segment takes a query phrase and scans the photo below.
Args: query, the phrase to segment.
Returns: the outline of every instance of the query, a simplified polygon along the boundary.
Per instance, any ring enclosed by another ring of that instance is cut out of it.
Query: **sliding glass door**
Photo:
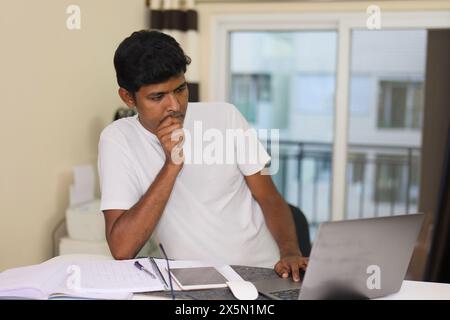
[[[278,172],[273,178],[279,190],[288,202],[301,208],[307,217],[312,227],[323,221],[331,220],[331,193],[333,128],[335,103],[336,61],[337,31],[247,32],[238,31],[230,33],[230,102],[236,105],[250,123],[256,128],[280,130],[280,164]]]
[[[421,146],[425,77],[426,47],[426,29],[414,30],[353,30],[351,40],[350,84],[347,177],[347,188],[345,218],[382,216],[417,212],[419,189]]]
[[[212,69],[210,99],[230,101],[238,107],[250,123],[257,128],[280,128],[280,171],[273,177],[279,190],[290,203],[300,207],[310,222],[312,237],[318,224],[323,221],[414,213],[418,210],[422,131],[424,108],[425,69],[427,34],[428,29],[450,28],[450,12],[444,11],[428,12],[383,12],[380,30],[369,30],[366,25],[367,16],[363,13],[316,13],[255,15],[235,14],[219,16],[213,19],[214,35],[211,48]]]

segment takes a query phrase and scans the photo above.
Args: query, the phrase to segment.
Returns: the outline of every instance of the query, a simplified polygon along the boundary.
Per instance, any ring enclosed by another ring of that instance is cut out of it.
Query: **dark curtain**
[[[449,128],[447,142],[445,161],[443,167],[443,172],[438,200],[437,210],[435,214],[435,219],[433,236],[428,263],[425,276],[425,280],[429,281],[450,283],[450,126]]]
[[[428,30],[428,38],[426,84],[425,94],[426,98],[425,108],[429,116],[425,119],[423,147],[422,155],[426,164],[423,169],[433,173],[436,189],[430,184],[421,189],[421,193],[430,193],[429,198],[435,201],[435,205],[429,207],[433,209],[433,232],[426,266],[424,274],[424,280],[429,281],[450,283],[450,89],[450,29]]]

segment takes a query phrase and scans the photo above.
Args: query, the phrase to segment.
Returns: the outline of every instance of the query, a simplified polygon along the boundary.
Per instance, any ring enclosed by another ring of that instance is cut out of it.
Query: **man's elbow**
[[[111,249],[111,253],[114,259],[117,260],[126,260],[133,259],[134,257],[134,256],[125,252],[120,252],[112,251]]]
[[[135,255],[131,250],[122,246],[116,245],[113,244],[112,241],[108,241],[108,244],[110,251],[111,254],[115,260],[126,260],[133,259]]]

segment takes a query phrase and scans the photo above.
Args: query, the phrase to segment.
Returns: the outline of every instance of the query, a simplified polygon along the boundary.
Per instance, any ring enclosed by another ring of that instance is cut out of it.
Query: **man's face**
[[[146,129],[155,134],[160,123],[169,116],[175,117],[184,120],[188,103],[188,89],[184,74],[181,74],[161,83],[142,86],[135,94],[132,98],[122,87],[119,91],[120,96],[129,107],[135,106],[139,115],[139,119],[141,123]]]

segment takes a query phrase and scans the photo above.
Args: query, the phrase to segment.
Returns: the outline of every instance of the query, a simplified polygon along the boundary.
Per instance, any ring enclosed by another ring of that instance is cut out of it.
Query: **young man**
[[[184,74],[190,61],[174,38],[156,31],[140,31],[134,33],[123,41],[116,50],[114,61],[119,87],[119,95],[126,105],[137,110],[137,116],[117,120],[104,129],[100,138],[98,163],[102,196],[101,207],[105,217],[106,237],[113,256],[117,259],[132,259],[151,237],[162,244],[170,258],[210,260],[231,264],[271,267],[282,277],[288,277],[290,273],[295,281],[299,281],[299,270],[306,268],[308,259],[302,256],[298,246],[293,219],[289,207],[277,191],[269,175],[260,175],[261,171],[270,158],[255,136],[250,136],[250,144],[259,148],[259,162],[235,161],[231,163],[224,160],[205,161],[202,157],[206,148],[192,143],[198,140],[198,128],[210,132],[210,141],[212,136],[226,137],[227,130],[248,130],[248,124],[234,106],[224,103],[188,103],[188,89]],[[235,160],[243,151],[231,139],[232,150],[236,152]],[[187,149],[192,157],[187,162]]]

